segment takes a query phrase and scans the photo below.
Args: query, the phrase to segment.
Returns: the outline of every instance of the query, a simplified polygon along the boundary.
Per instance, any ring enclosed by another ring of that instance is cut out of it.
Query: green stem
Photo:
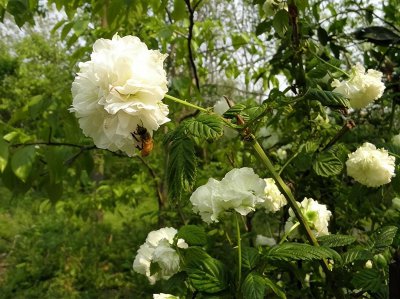
[[[319,57],[318,55],[310,51],[311,54],[319,60],[329,66],[342,73],[348,77],[350,77],[350,75],[345,71],[344,71],[341,69],[333,65]]]
[[[291,233],[300,225],[300,222],[296,222],[283,236],[279,243],[279,245],[283,243],[290,234]]]
[[[389,154],[399,159],[400,159],[400,156],[392,152],[388,151]]]
[[[237,213],[235,213],[236,223],[237,236],[238,248],[238,281],[237,290],[239,290],[240,289],[241,281],[242,260],[241,245],[241,238],[239,221],[239,217]]]
[[[310,243],[315,246],[319,246],[319,244],[308,224],[305,219],[290,189],[284,182],[280,175],[276,172],[274,167],[272,163],[263,150],[253,134],[249,134],[248,138],[257,154],[272,175],[275,180],[280,188],[283,192],[288,200],[288,204],[292,209],[301,226],[306,234],[306,236]],[[327,260],[323,259],[322,266],[324,270],[329,272]]]
[[[207,112],[208,110],[204,108],[180,99],[167,94],[165,94],[164,98],[166,98],[178,103],[185,105],[189,107],[197,109],[204,112]]]

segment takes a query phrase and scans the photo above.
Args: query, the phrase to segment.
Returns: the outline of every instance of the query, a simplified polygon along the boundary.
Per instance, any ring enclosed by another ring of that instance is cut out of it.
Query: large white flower
[[[362,65],[358,64],[353,66],[351,70],[350,78],[346,80],[340,81],[336,79],[332,82],[332,86],[335,87],[333,91],[341,94],[350,100],[350,106],[353,108],[363,108],[374,101],[381,97],[384,91],[385,87],[384,83],[382,81],[382,72],[370,69],[369,69],[366,74],[365,69]]]
[[[193,206],[193,211],[199,213],[203,220],[208,223],[217,222],[220,214],[226,211],[234,210],[242,215],[246,215],[250,212],[255,210],[256,205],[263,202],[265,199],[264,193],[265,181],[258,177],[251,168],[244,167],[239,169],[233,169],[225,175],[225,177],[220,181],[210,178],[206,184],[197,188],[189,198]]]
[[[78,64],[80,69],[72,85],[73,102],[70,111],[74,112],[79,119],[79,124],[85,135],[91,137],[97,147],[113,151],[121,150],[130,155],[134,154],[135,146],[141,144],[132,137],[131,133],[136,132],[139,125],[146,128],[151,134],[163,124],[169,121],[167,117],[169,111],[167,106],[161,102],[168,89],[166,73],[163,67],[163,62],[166,56],[155,50],[149,50],[139,38],[132,36],[119,37],[115,34],[112,39],[99,39],[94,43],[90,61]]]
[[[332,214],[327,208],[326,205],[320,204],[315,200],[311,198],[305,198],[301,203],[297,203],[305,219],[316,237],[330,234],[329,233],[328,228],[329,221]],[[292,209],[290,207],[289,212],[289,217],[285,225],[285,230],[286,232],[290,231],[293,225],[298,221]],[[291,236],[296,236],[296,231],[295,233]]]
[[[180,270],[179,257],[177,251],[172,246],[177,230],[171,227],[166,227],[149,233],[144,244],[142,244],[137,252],[137,254],[133,263],[133,268],[136,272],[147,276],[151,284],[153,284],[160,279],[168,279]],[[177,244],[178,248],[187,248],[188,246],[186,242],[182,239],[178,239]],[[152,274],[150,269],[152,263],[156,263],[159,269],[156,273]]]
[[[385,149],[377,149],[376,146],[370,143],[366,142],[354,152],[348,155],[348,159],[346,162],[347,170],[347,174],[352,177],[358,182],[369,187],[377,187],[389,183],[394,175],[395,177],[395,158],[389,155]]]
[[[276,185],[275,180],[271,178],[266,178],[268,179],[264,179],[264,180],[266,184],[264,189],[265,199],[264,201],[258,204],[258,206],[260,206],[264,208],[266,213],[272,212],[273,213],[279,211],[282,207],[286,205],[287,203],[286,199],[282,193],[281,193]]]

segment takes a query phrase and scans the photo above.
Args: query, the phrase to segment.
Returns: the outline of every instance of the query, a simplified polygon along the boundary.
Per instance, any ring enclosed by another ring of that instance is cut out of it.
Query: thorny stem
[[[301,226],[305,232],[307,238],[311,244],[315,246],[319,246],[318,242],[311,230],[302,213],[290,189],[284,182],[280,175],[276,172],[272,163],[263,150],[253,134],[246,137],[251,143],[254,149],[258,156],[267,168],[285,195],[288,200],[289,205],[292,209]],[[323,259],[321,264],[327,274],[330,271],[326,259]]]
[[[164,97],[171,100],[176,102],[187,106],[193,108],[197,109],[204,112],[207,112],[208,110],[204,108],[188,102],[177,98],[167,94],[166,93]]]

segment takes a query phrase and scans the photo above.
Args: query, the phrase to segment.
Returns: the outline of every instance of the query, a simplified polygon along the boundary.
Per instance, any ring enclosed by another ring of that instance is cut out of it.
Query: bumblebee
[[[141,142],[141,146],[139,145],[135,146],[141,151],[141,157],[145,157],[149,155],[153,148],[153,139],[150,134],[145,127],[138,125],[137,124],[137,128],[135,132],[131,133],[132,137],[138,142]],[[138,139],[137,135],[138,136],[140,137]]]

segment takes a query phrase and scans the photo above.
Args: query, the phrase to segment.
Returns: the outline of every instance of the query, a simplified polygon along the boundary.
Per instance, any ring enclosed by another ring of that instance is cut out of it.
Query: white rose
[[[163,124],[169,121],[167,117],[169,111],[167,106],[161,102],[168,89],[166,74],[163,68],[163,62],[166,56],[155,50],[150,50],[137,37],[131,36],[120,37],[115,34],[112,40],[104,39],[97,40],[93,46],[93,51],[90,61],[79,64],[80,69],[72,85],[73,102],[70,111],[75,113],[79,120],[79,124],[85,135],[91,137],[97,147],[113,151],[120,150],[132,156],[137,145],[141,146],[140,141],[136,141],[131,134],[137,131],[138,125],[146,128],[151,135]]]
[[[262,235],[257,235],[256,237],[255,244],[256,248],[258,246],[271,246],[269,247],[276,245],[276,240],[274,238],[270,238]]]
[[[158,294],[153,294],[153,299],[179,299],[179,297],[168,294],[162,293]]]
[[[136,272],[147,276],[150,284],[154,284],[158,279],[168,279],[180,270],[179,256],[175,249],[171,247],[173,243],[177,230],[171,227],[166,227],[149,233],[144,244],[142,244],[137,252],[137,254],[133,263],[133,268]],[[157,273],[151,274],[150,268],[152,263],[157,263],[160,269]],[[188,246],[186,242],[182,239],[178,239],[177,246],[181,248],[187,248]]]
[[[274,179],[270,178],[266,178],[268,179],[264,179],[264,180],[266,184],[264,189],[265,199],[262,203],[258,205],[264,208],[266,213],[272,212],[273,213],[278,211],[284,206],[287,204],[286,198],[283,195],[279,190]]]
[[[320,204],[312,198],[305,198],[301,203],[297,203],[305,219],[316,237],[330,234],[329,233],[328,228],[329,221],[332,214],[327,208],[326,205]],[[290,207],[289,212],[289,218],[285,225],[285,231],[288,232],[292,227],[298,221],[292,209]],[[295,232],[293,235],[296,236]]]
[[[400,134],[393,136],[391,140],[391,143],[395,146],[399,148],[400,148]]]
[[[363,108],[374,101],[381,97],[384,91],[385,87],[384,83],[382,82],[382,78],[383,74],[378,71],[370,69],[365,74],[365,68],[359,64],[352,67],[351,71],[350,78],[346,80],[340,81],[336,79],[332,82],[332,86],[335,87],[333,91],[341,94],[350,100],[350,106],[353,108]]]
[[[246,215],[250,212],[255,210],[256,205],[263,202],[265,199],[264,194],[265,182],[257,176],[251,168],[244,167],[239,169],[234,169],[227,173],[224,178],[220,181],[210,178],[206,184],[197,188],[190,197],[194,212],[199,213],[203,220],[208,223],[217,222],[220,214],[226,211],[234,210],[242,215]]]
[[[377,187],[389,183],[394,175],[395,177],[395,158],[389,155],[387,151],[383,149],[376,149],[375,145],[366,142],[354,152],[348,155],[348,159],[346,162],[347,170],[347,174],[352,177],[358,182],[369,187]]]
[[[220,182],[212,178],[210,178],[206,184],[197,188],[192,194],[190,200],[193,206],[193,211],[201,216],[202,220],[208,223],[214,222],[218,222],[219,215],[223,210],[221,203],[221,189],[219,186]]]

